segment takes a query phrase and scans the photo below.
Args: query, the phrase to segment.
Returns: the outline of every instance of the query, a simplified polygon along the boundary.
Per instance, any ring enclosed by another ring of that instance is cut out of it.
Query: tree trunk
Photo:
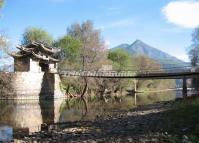
[[[87,91],[88,86],[87,79],[85,76],[84,79],[85,85],[82,93],[80,97],[81,97],[81,98],[84,103],[86,112],[84,113],[86,114],[88,110],[87,102],[84,96]]]

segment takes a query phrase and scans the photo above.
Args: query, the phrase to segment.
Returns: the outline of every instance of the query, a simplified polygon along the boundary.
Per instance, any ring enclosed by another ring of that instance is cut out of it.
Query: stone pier
[[[30,72],[17,72],[13,73],[8,73],[11,78],[11,87],[10,91],[11,91],[8,95],[0,96],[1,99],[29,99],[27,100],[32,99],[37,100],[44,99],[49,98],[47,99],[58,98],[64,98],[64,96],[62,92],[61,93],[60,82],[61,82],[60,78],[58,74],[41,72],[40,73],[34,72],[36,73]]]
[[[183,98],[186,98],[187,96],[187,78],[185,76],[183,79]]]

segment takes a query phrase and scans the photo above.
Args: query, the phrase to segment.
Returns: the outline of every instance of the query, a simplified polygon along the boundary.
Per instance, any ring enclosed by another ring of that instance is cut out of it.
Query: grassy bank
[[[174,106],[173,109],[165,113],[166,115],[164,120],[164,124],[158,123],[162,125],[158,125],[162,127],[165,131],[166,130],[172,134],[177,135],[179,139],[180,138],[185,137],[185,139],[187,135],[188,139],[194,143],[199,143],[199,102],[199,98],[190,99],[192,98],[181,101],[177,101]]]

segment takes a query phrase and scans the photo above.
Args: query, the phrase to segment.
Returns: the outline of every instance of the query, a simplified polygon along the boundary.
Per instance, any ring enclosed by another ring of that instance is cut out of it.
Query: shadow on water
[[[54,85],[55,83],[54,74],[50,74],[45,72],[43,76],[42,85],[41,91],[39,95],[39,103],[41,110],[42,122],[45,123],[54,122],[54,97],[53,99],[54,91]],[[45,96],[48,95],[48,97],[51,97],[47,99],[47,103],[46,100],[43,100],[47,97]]]
[[[30,134],[34,132],[37,132],[41,130],[41,125],[45,123],[50,123],[59,122],[61,112],[60,111],[60,107],[63,100],[20,100],[16,101],[12,100],[14,101],[0,101],[0,109],[1,107],[0,114],[0,141],[11,140],[13,136],[15,138],[19,138],[22,136]]]

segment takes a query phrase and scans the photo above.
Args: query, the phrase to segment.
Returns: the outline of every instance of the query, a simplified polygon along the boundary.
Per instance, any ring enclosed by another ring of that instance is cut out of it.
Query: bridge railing
[[[114,70],[105,71],[99,70],[101,71],[79,71],[67,70],[63,70],[65,71],[60,71],[59,74],[71,76],[114,76],[112,77],[119,76],[130,76],[135,75],[135,72],[133,71],[112,71]]]
[[[190,72],[194,73],[195,72],[199,72],[199,71],[194,69],[190,67],[183,67],[181,68],[170,68],[165,70],[161,69],[145,70],[92,70],[86,71],[79,70],[79,71],[68,69],[60,71],[59,70],[59,74],[70,76],[81,76],[98,77],[128,77],[138,75],[145,75],[156,74],[160,74],[164,73],[164,74],[181,73]]]

